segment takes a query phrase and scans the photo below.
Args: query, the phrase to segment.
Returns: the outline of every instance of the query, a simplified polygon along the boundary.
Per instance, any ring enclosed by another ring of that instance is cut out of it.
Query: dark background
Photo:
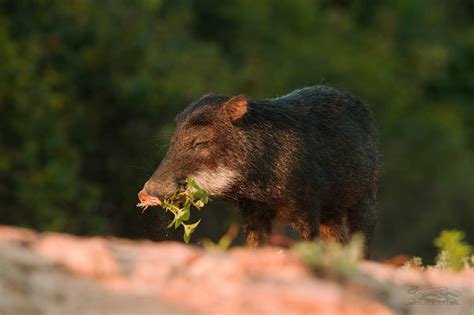
[[[380,194],[379,221],[375,252],[379,258],[403,253],[433,258],[432,240],[443,228],[463,229],[472,244],[474,215],[474,6],[470,0],[421,1],[403,0],[376,1],[284,0],[177,1],[147,0],[136,1],[100,0],[0,0],[0,222],[52,231],[160,239],[173,238],[173,234],[167,236],[158,207],[143,213],[136,207],[136,194],[166,151],[168,139],[174,128],[173,117],[192,100],[211,91],[234,95],[243,93],[252,97],[274,97],[304,86],[323,83],[351,91],[367,102],[374,113],[379,130],[379,143],[384,156],[384,170]],[[208,237],[217,240],[239,216],[229,205],[216,201],[203,210],[203,220],[195,238]]]

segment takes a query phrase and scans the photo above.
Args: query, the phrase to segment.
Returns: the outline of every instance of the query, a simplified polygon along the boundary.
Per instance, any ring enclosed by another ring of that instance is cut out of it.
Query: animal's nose
[[[142,201],[142,203],[149,199],[150,197],[146,191],[147,190],[143,189],[138,193],[138,197],[140,201],[141,203]]]
[[[143,189],[138,193],[138,197],[139,199],[141,204],[148,206],[161,205],[161,201],[159,198],[152,196],[147,193],[145,189]]]

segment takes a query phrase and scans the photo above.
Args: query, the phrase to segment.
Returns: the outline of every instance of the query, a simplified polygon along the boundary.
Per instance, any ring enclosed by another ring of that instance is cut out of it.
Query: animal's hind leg
[[[349,239],[350,230],[348,221],[347,216],[342,216],[337,219],[333,219],[332,221],[325,222],[320,225],[320,231],[319,229],[320,238],[324,240],[331,240],[336,241],[343,244],[347,243]]]
[[[365,258],[370,259],[371,255],[371,250],[374,233],[376,225],[376,215],[375,202],[373,198],[369,196],[359,201],[356,206],[349,210],[348,214],[349,224],[351,234],[359,232],[364,236],[364,240],[365,246],[364,250]]]
[[[319,219],[316,214],[312,213],[307,213],[303,216],[296,216],[292,219],[291,224],[294,229],[298,232],[302,240],[312,240],[319,236]]]

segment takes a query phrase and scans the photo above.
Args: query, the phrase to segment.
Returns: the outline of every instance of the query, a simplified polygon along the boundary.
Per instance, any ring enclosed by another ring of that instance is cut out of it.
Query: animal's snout
[[[138,194],[138,198],[140,201],[139,206],[148,207],[148,206],[152,206],[161,205],[161,201],[159,198],[149,195],[145,189],[142,189]]]
[[[138,200],[139,198],[140,202],[144,202],[149,199],[150,196],[149,195],[146,191],[147,190],[143,189],[138,193]]]

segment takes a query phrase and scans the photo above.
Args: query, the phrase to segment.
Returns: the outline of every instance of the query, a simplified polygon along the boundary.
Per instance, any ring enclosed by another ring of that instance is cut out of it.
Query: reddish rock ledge
[[[474,270],[470,269],[459,273],[453,273],[436,270],[408,270],[373,262],[361,262],[358,273],[345,282],[318,277],[287,250],[272,247],[256,250],[237,248],[226,251],[207,251],[200,248],[173,242],[156,243],[148,241],[132,241],[123,239],[94,237],[86,238],[54,233],[37,233],[30,230],[0,225],[0,314],[240,314],[473,314],[474,300]]]

